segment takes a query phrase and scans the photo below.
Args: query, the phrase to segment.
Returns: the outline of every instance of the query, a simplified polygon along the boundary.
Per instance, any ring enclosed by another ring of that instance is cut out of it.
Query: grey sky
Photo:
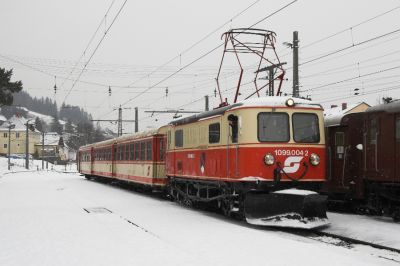
[[[256,1],[180,1],[176,0],[160,1],[135,1],[129,0],[96,52],[80,80],[101,85],[78,82],[66,99],[67,103],[79,105],[91,112],[95,118],[114,119],[118,115],[113,109],[193,60],[220,44],[220,35],[231,28],[249,26],[290,2],[260,0],[245,12],[230,22],[231,18]],[[35,96],[47,96],[57,100],[60,106],[72,86],[72,81],[65,80],[80,57],[94,32],[111,4],[112,8],[88,50],[84,58],[70,76],[72,80],[76,78],[106,29],[125,0],[68,0],[46,0],[28,1],[2,0],[0,12],[0,56],[0,67],[14,68],[14,78],[22,80],[26,91]],[[277,50],[282,61],[287,62],[287,80],[284,84],[284,92],[291,93],[292,81],[291,64],[291,51],[283,46],[283,42],[291,42],[294,29],[300,32],[300,63],[348,46],[400,29],[400,8],[380,17],[358,26],[357,24],[400,5],[400,1],[395,0],[373,1],[333,1],[299,0],[294,4],[256,26],[277,32]],[[333,103],[366,101],[371,104],[376,104],[378,99],[384,96],[400,97],[400,68],[393,68],[400,65],[400,31],[300,67],[300,81],[304,96],[308,95],[327,106]],[[218,49],[195,64],[128,103],[124,107],[140,107],[141,128],[168,122],[173,115],[158,115],[151,118],[144,110],[182,107],[186,109],[197,110],[204,108],[203,95],[213,96],[214,82],[223,49]],[[234,63],[229,63],[223,85],[229,87],[237,81],[237,75],[227,75],[238,70]],[[192,49],[178,56],[189,47],[223,24],[223,27]],[[306,45],[342,30],[347,30],[332,38],[308,47]],[[176,56],[175,60],[152,75],[147,75],[153,70]],[[124,119],[132,118],[133,110],[124,110]],[[58,92],[54,95],[54,76],[57,76]],[[350,98],[356,88],[364,95]],[[217,98],[211,97],[212,106],[218,105]],[[112,96],[108,96],[108,86],[112,86]],[[133,83],[134,88],[119,88]],[[169,96],[165,97],[165,87],[169,88]],[[350,81],[325,86],[346,79]],[[126,132],[132,131],[132,126],[127,126]],[[384,70],[381,74],[368,74]]]

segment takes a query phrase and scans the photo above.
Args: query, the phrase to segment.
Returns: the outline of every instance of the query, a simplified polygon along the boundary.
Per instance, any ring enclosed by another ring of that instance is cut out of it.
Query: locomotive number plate
[[[308,150],[290,149],[278,149],[280,150],[275,150],[274,152],[276,156],[308,156],[309,152]]]

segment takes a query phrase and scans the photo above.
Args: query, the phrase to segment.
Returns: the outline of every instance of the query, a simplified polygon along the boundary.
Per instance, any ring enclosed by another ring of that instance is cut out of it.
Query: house
[[[35,144],[35,157],[40,159],[42,158],[48,161],[55,162],[53,161],[62,162],[70,161],[76,159],[76,152],[68,147],[64,142],[63,137],[55,132],[49,132],[44,134],[44,142],[42,142],[42,138],[40,139],[40,143]]]
[[[13,116],[13,117],[3,123],[0,127],[0,155],[7,155],[9,151],[7,146],[10,140],[10,154],[16,154],[25,155],[26,151],[26,124],[28,120],[22,117]],[[28,153],[33,155],[35,151],[35,144],[39,143],[41,133],[32,127],[28,127],[28,140],[29,144]],[[9,130],[9,125],[11,124],[15,126],[15,127]]]

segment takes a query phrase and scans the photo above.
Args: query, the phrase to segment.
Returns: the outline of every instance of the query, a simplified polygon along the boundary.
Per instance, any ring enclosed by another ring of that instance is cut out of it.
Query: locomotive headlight
[[[319,165],[320,161],[320,157],[317,154],[313,153],[311,154],[309,159],[311,164],[314,166],[315,166]]]
[[[267,165],[273,165],[275,161],[275,160],[274,156],[270,153],[267,153],[264,158],[264,163]]]
[[[291,98],[290,98],[286,100],[286,105],[289,107],[293,107],[295,104],[294,100]]]

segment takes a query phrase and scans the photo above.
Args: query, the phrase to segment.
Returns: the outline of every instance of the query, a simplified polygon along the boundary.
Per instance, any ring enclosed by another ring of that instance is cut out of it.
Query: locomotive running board
[[[326,212],[326,208],[327,196],[320,195],[314,192],[294,189],[288,189],[269,193],[253,191],[246,194],[244,205],[244,212],[246,220],[249,224],[268,226],[287,227],[309,229],[317,228],[329,224]]]

